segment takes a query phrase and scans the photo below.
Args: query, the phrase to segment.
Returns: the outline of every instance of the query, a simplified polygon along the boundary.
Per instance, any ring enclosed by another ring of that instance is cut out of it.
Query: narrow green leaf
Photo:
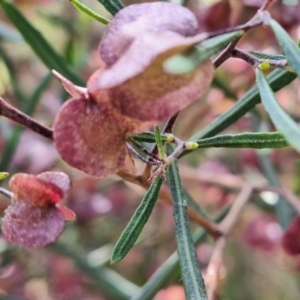
[[[287,58],[283,55],[268,54],[263,52],[257,51],[249,51],[249,55],[250,54],[258,58],[269,60],[274,60],[278,61],[282,60],[286,60]]]
[[[269,148],[281,148],[289,146],[289,145],[283,135],[279,132],[271,132],[273,133],[268,132],[260,133],[244,133],[232,135],[225,135],[213,137],[208,138],[197,141],[199,148],[221,147],[234,148],[252,148],[256,149]]]
[[[9,176],[9,173],[5,172],[0,172],[0,180],[2,180]]]
[[[261,101],[259,91],[257,87],[251,89],[241,98],[228,110],[220,116],[204,129],[195,135],[189,140],[196,141],[204,138],[213,136],[224,130],[234,123],[257,105]],[[275,92],[279,90],[293,81],[297,77],[295,73],[279,69],[275,69],[268,77],[267,75],[267,80],[270,86]],[[187,151],[184,153],[188,153]]]
[[[206,212],[202,209],[200,205],[195,201],[184,187],[183,186],[183,190],[184,196],[186,200],[188,207],[189,207],[200,215],[207,219],[210,219]]]
[[[105,7],[107,11],[114,15],[120,10],[125,7],[124,6],[119,0],[96,0],[99,2]]]
[[[288,33],[284,30],[278,22],[272,19],[270,22],[270,25],[272,29],[276,36],[277,40],[281,47],[287,59],[298,75],[299,78],[300,76],[300,49],[297,45],[291,38]]]
[[[165,154],[162,141],[161,136],[161,134],[158,126],[155,126],[154,130],[155,140],[157,147],[159,155],[160,158],[165,159]]]
[[[285,137],[288,142],[300,152],[300,128],[281,107],[278,102],[273,92],[265,78],[264,74],[258,69],[256,69],[256,79],[258,87],[260,91],[262,102],[265,108],[269,114],[275,126]]]
[[[168,59],[164,63],[164,68],[166,72],[173,74],[182,74],[187,73],[192,71],[205,60],[210,57],[224,48],[232,41],[242,36],[244,32],[242,31],[237,31],[214,37],[204,41],[198,45],[181,54],[175,55]]]
[[[297,213],[293,207],[288,203],[284,197],[280,196],[278,196],[278,200],[275,206],[276,212],[279,222],[279,223],[284,230],[287,228],[290,223],[290,222],[297,214]],[[272,162],[271,162],[269,153],[261,152],[259,150],[258,155],[263,172],[270,184],[270,185],[274,186],[281,187],[280,181],[277,175],[277,171],[274,168]]]
[[[77,0],[70,0],[70,1],[76,8],[92,18],[101,23],[105,25],[107,25],[109,22],[109,20],[96,13],[83,4]]]
[[[4,48],[0,47],[0,56],[3,60],[3,61],[6,66],[7,70],[8,70],[11,84],[12,87],[16,97],[17,97],[19,103],[22,104],[25,102],[25,98],[26,98],[21,89],[19,83],[17,73],[15,67],[15,66],[12,60],[6,52]]]
[[[46,247],[52,250],[65,256],[72,260],[77,267],[91,278],[95,282],[95,287],[99,290],[109,299],[125,300],[129,300],[135,294],[139,292],[139,287],[127,280],[112,269],[103,267],[102,268],[96,267],[91,264],[81,252],[77,251],[75,246],[59,242],[56,242]]]
[[[154,206],[158,198],[161,185],[162,185],[163,179],[159,175],[151,185],[149,189],[146,193],[142,201],[136,210],[134,214],[126,227],[121,235],[114,248],[111,258],[111,262],[112,264],[117,262],[124,258],[129,251],[133,246],[149,218],[152,212]]]
[[[196,252],[189,225],[186,200],[185,200],[177,164],[177,160],[168,167],[167,176],[170,187],[173,200],[173,213],[175,224],[177,247],[178,254],[182,272],[182,277],[186,294],[186,298],[189,299],[205,300],[207,299],[204,281],[200,271],[200,268]],[[171,145],[167,145],[168,153],[172,153],[173,148]]]
[[[12,4],[4,0],[0,0],[0,4],[4,11],[6,15],[19,31],[28,44],[36,54],[50,70],[54,69],[63,75],[70,80],[75,84],[80,85],[84,85],[83,81],[73,72],[65,62],[62,57],[55,52],[55,51],[38,30],[33,27],[30,23],[18,9]]]

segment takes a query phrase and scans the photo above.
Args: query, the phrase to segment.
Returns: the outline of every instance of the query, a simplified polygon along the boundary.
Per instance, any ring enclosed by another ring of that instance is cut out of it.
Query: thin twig
[[[148,158],[144,157],[140,154],[128,143],[126,143],[127,147],[130,152],[136,156],[141,160],[147,164],[152,165],[159,165],[161,162],[151,157]]]
[[[243,188],[236,198],[230,210],[225,219],[221,222],[219,226],[222,230],[223,235],[218,238],[215,245],[214,250],[207,268],[206,279],[206,284],[208,299],[212,300],[216,299],[218,289],[221,277],[221,272],[223,264],[223,255],[227,240],[227,237],[230,233],[236,224],[241,212],[251,196],[253,189],[251,185],[245,184]]]
[[[0,194],[1,194],[11,199],[13,198],[14,194],[11,192],[5,189],[0,187]]]
[[[269,20],[270,16],[268,12],[264,9],[261,9],[257,11],[257,12],[248,22],[242,25],[236,26],[235,27],[209,33],[209,37],[219,36],[218,35],[232,32],[240,30],[243,30],[245,33],[251,29],[255,27],[260,26],[266,23],[267,20]],[[237,44],[241,38],[242,37],[240,37],[235,40],[231,42],[223,52],[217,57],[213,63],[215,68],[217,68],[229,58],[231,57],[231,54]]]
[[[228,235],[232,230],[237,221],[238,218],[242,210],[246,204],[250,197],[253,191],[253,187],[249,184],[246,183],[239,194],[238,195],[225,219],[220,223],[219,228],[220,228],[224,235]]]
[[[5,101],[5,100],[0,97],[0,117],[1,115],[39,134],[47,138],[52,140],[53,138],[53,131],[48,127],[41,124],[34,119],[25,114],[12,106]]]
[[[231,42],[225,49],[213,62],[213,64],[215,68],[216,69],[222,64],[229,58],[230,58],[235,47],[238,42],[239,42],[240,38],[239,38],[234,41]]]
[[[275,0],[265,0],[265,1],[261,7],[260,10],[263,11],[269,10],[270,6],[274,4]]]
[[[176,121],[180,113],[181,112],[178,112],[169,118],[164,127],[162,131],[162,134],[167,133],[172,133],[173,128]],[[148,178],[151,176],[151,172],[152,168],[151,165],[147,164],[144,169],[142,173],[142,175],[144,178]],[[150,151],[152,154],[156,155],[158,150],[156,145],[154,145]]]
[[[143,152],[154,160],[157,161],[164,162],[164,160],[159,157],[155,154],[154,154],[143,146],[138,142],[132,138],[130,136],[126,141],[132,144]]]

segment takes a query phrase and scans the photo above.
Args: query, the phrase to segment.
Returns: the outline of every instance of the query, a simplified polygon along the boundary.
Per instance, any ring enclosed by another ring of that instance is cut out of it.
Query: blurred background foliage
[[[71,168],[61,161],[52,143],[34,133],[22,129],[8,120],[0,117],[0,171],[6,171],[12,174],[21,172],[37,174],[47,170],[57,170],[65,172],[71,176],[73,183],[73,191],[66,204],[77,213],[77,220],[69,224],[57,243],[42,249],[27,249],[13,246],[0,237],[0,299],[61,300],[73,300],[130,299],[176,248],[171,207],[162,203],[158,203],[137,244],[123,261],[113,266],[108,265],[112,248],[144,194],[143,190],[116,177],[98,180]],[[279,224],[274,211],[274,205],[279,198],[271,193],[260,193],[247,207],[241,216],[227,247],[222,284],[221,299],[241,300],[280,299],[292,300],[300,298],[300,257],[290,257],[283,251],[280,242],[283,231]],[[181,159],[179,164],[183,183],[194,199],[213,216],[236,198],[234,184],[244,177],[251,182],[269,182],[282,185],[300,196],[300,173],[299,156],[293,149],[256,151],[251,149],[227,150],[217,148],[197,151]],[[7,101],[24,112],[32,115],[43,124],[50,126],[61,105],[68,97],[59,83],[27,44],[17,30],[0,9],[0,94]],[[43,36],[83,83],[101,64],[98,52],[98,44],[106,26],[77,11],[68,0],[17,0],[12,3]],[[230,59],[217,70],[213,87],[198,101],[181,113],[175,128],[175,134],[185,140],[202,129],[228,108],[254,84],[254,70],[242,60]],[[202,31],[212,31],[246,22],[254,14],[263,1],[257,0],[230,1],[188,0],[183,3],[196,14]],[[300,5],[289,6],[279,1],[271,8],[271,14],[290,34],[295,41],[300,39]],[[270,30],[259,27],[249,32],[239,45],[243,49],[278,53],[279,49]],[[226,130],[226,133],[267,130],[273,127],[260,104],[255,116],[248,114]],[[299,82],[294,82],[277,93],[280,103],[296,120],[300,119],[300,93]],[[156,300],[185,300],[179,274],[179,270],[175,268],[164,287],[156,296]],[[213,248],[213,240],[208,237],[196,248],[204,274]],[[112,17],[97,0],[81,1],[87,6],[107,18]],[[233,184],[224,185],[210,182],[213,177],[233,180]],[[1,196],[0,207],[2,213],[8,204],[8,200]],[[6,188],[8,179],[0,183]],[[126,1],[125,6],[135,1]],[[137,162],[138,169],[143,166]]]

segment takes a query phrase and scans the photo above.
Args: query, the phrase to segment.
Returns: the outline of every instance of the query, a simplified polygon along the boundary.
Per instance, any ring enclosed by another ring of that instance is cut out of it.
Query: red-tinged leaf
[[[87,83],[88,92],[90,97],[96,102],[100,105],[110,105],[110,109],[118,120],[122,127],[124,132],[136,133],[140,133],[148,130],[153,127],[156,123],[152,121],[138,120],[134,118],[130,118],[129,116],[123,114],[118,110],[111,106],[112,101],[109,97],[109,92],[99,89],[98,84],[99,80],[103,75],[105,71],[104,69],[100,69],[95,71],[89,79]]]
[[[51,183],[52,184],[60,188],[63,194],[63,198],[64,198],[70,193],[71,189],[71,182],[69,176],[62,172],[45,172],[38,175],[37,174],[37,178],[41,179],[45,182]]]
[[[24,174],[20,173],[15,175],[10,179],[9,184],[11,190],[15,195],[16,201],[26,202],[31,205],[34,206],[44,207],[50,204],[56,203],[60,201],[64,198],[64,193],[60,187],[53,183],[44,181],[44,180],[33,175]]]
[[[299,216],[292,220],[292,221],[283,236],[282,241],[282,245],[286,252],[291,255],[296,255],[300,254],[300,218]]]
[[[214,70],[210,61],[206,61],[202,64],[194,71],[190,73],[179,75],[166,74],[162,68],[162,57],[158,57],[153,64],[146,69],[143,73],[130,79],[124,83],[109,90],[111,100],[114,107],[127,116],[143,121],[161,121],[171,116],[201,97],[209,86],[213,77]]]
[[[56,204],[56,208],[62,212],[66,221],[74,221],[76,219],[76,215],[74,211],[70,209],[65,206],[58,203]]]
[[[29,247],[42,247],[55,241],[61,234],[64,228],[65,221],[64,216],[55,206],[41,207],[33,206],[24,201],[15,201],[6,209],[4,218],[2,220],[2,231],[7,240],[18,245]]]
[[[98,104],[91,100],[79,99],[75,99],[65,103],[56,119],[53,127],[55,144],[58,151],[62,157],[68,164],[93,176],[103,177],[114,174],[124,166],[125,158],[127,154],[126,146],[124,141],[125,131],[122,127],[122,120],[118,119],[108,103]]]
[[[126,52],[135,39],[143,36],[148,33],[153,33],[162,34],[166,32],[170,33],[173,32],[181,36],[193,36],[197,33],[198,25],[197,20],[191,11],[181,6],[175,4],[163,2],[156,2],[152,3],[147,3],[130,5],[120,11],[112,20],[107,27],[100,44],[100,55],[105,63],[110,67]],[[138,56],[145,56],[142,50],[143,55]]]

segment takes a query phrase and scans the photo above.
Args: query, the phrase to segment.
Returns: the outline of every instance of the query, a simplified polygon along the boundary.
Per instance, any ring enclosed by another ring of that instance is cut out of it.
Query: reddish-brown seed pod
[[[299,216],[295,218],[294,218],[287,229],[282,238],[282,245],[286,252],[291,255],[299,255],[300,253],[300,218]]]
[[[58,203],[70,192],[71,184],[69,177],[65,174],[60,172],[45,172],[37,176],[25,174],[17,174],[12,177],[9,183],[10,188],[14,195],[12,202],[5,211],[5,215],[1,221],[3,233],[7,240],[16,244],[28,247],[42,247],[56,240],[62,232],[65,224],[65,220],[73,220],[75,216],[73,212],[62,205]]]
[[[197,20],[191,11],[179,5],[163,2],[155,2],[153,3],[144,3],[131,5],[119,11],[107,27],[99,47],[100,55],[103,60],[108,67],[115,63],[125,52],[135,39],[145,36],[147,34],[162,34],[177,35],[186,37],[195,35],[198,28]]]

